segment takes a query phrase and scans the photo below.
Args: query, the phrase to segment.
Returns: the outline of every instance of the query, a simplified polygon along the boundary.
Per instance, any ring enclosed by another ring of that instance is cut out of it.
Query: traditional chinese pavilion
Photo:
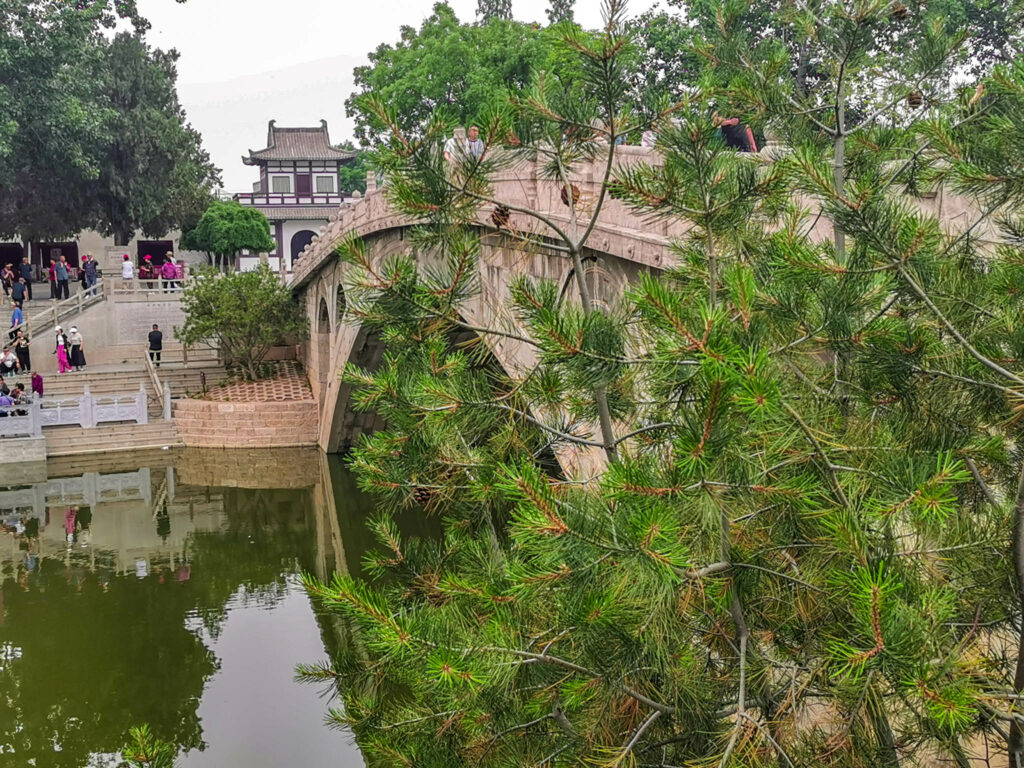
[[[271,255],[271,266],[276,269],[283,265],[290,272],[296,259],[320,228],[343,202],[343,192],[340,188],[339,170],[344,163],[352,161],[356,153],[338,149],[331,145],[326,120],[314,128],[279,128],[272,119],[268,126],[267,147],[256,151],[250,150],[248,157],[242,158],[244,164],[259,167],[260,178],[253,185],[253,192],[233,196],[240,204],[257,208],[266,215],[278,250]]]

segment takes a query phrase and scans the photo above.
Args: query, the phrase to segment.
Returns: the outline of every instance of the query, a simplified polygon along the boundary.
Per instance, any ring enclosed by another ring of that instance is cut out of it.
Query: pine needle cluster
[[[1024,475],[1018,442],[1024,410],[1024,162],[1005,148],[1007,121],[1024,121],[1024,66],[1003,70],[921,119],[845,130],[839,182],[833,141],[806,141],[778,159],[736,154],[718,134],[712,102],[744,93],[704,90],[656,115],[661,162],[619,167],[615,138],[651,126],[624,112],[617,67],[629,50],[621,5],[611,0],[602,34],[565,31],[565,47],[580,59],[584,81],[572,95],[545,89],[482,122],[493,140],[484,156],[446,165],[438,146],[448,127],[433,123],[415,137],[396,134],[383,159],[393,204],[422,220],[405,255],[377,260],[354,238],[344,244],[350,317],[381,335],[388,351],[378,369],[346,369],[358,406],[384,415],[388,429],[361,441],[351,459],[361,484],[380,499],[370,584],[346,576],[307,585],[318,600],[351,620],[358,640],[329,667],[303,669],[307,678],[337,680],[344,704],[331,718],[353,729],[370,764],[385,766],[925,766],[942,757],[964,767],[986,739],[1017,757],[1023,752],[1015,704],[1024,684],[1017,662],[1024,574]],[[654,216],[691,222],[672,270],[644,273],[624,295],[602,307],[584,279],[589,236],[608,196]],[[499,238],[504,247],[559,253],[566,272],[557,282],[520,276],[511,288],[511,322],[499,328],[474,325],[471,308],[480,291],[481,253]],[[568,223],[519,206],[505,208],[532,228],[493,222],[494,175],[524,155],[542,159],[548,177],[564,184]],[[969,222],[950,232],[912,193],[940,189],[968,200]],[[409,506],[441,517],[444,535],[433,541],[402,536],[393,515]],[[608,159],[597,202],[585,210],[571,191],[583,162]],[[498,363],[498,344],[531,349],[531,366],[511,372]],[[575,450],[600,454],[599,472],[568,474],[564,457]],[[854,19],[849,45],[866,45]]]

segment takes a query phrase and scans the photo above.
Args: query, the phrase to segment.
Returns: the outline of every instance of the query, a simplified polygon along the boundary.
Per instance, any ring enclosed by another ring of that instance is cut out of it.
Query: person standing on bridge
[[[123,257],[122,270],[122,279],[125,283],[125,287],[130,288],[131,284],[134,279],[134,266],[129,255],[125,254]]]
[[[95,295],[96,291],[95,287],[98,277],[98,272],[96,260],[90,256],[83,267],[86,292],[87,296]]]
[[[162,341],[163,335],[157,324],[153,324],[152,329],[148,336],[149,346],[149,354],[150,360],[154,363],[155,367],[160,367],[162,348]]]
[[[160,269],[160,273],[164,283],[164,292],[172,292],[175,288],[175,280],[177,276],[177,270],[171,258],[166,259]]]
[[[14,344],[15,353],[18,359],[20,368],[23,373],[27,373],[31,372],[30,348],[30,343],[23,330],[19,329],[16,333]]]
[[[61,254],[55,266],[56,292],[55,298],[59,300],[69,298],[69,274],[67,261],[65,256]]]
[[[22,257],[21,263],[19,268],[20,276],[24,281],[27,292],[27,297],[30,301],[32,298],[32,292],[31,287],[33,275],[32,272],[32,267],[29,261],[28,257]]]

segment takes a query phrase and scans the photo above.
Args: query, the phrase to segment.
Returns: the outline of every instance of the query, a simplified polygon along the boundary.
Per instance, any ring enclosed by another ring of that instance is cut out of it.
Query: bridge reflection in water
[[[106,455],[91,466],[71,461],[49,463],[47,479],[0,493],[0,765],[75,767],[116,765],[115,755],[131,726],[144,723],[180,749],[180,766],[360,766],[364,763],[349,738],[322,725],[330,700],[293,681],[295,663],[318,661],[348,641],[345,625],[316,611],[298,583],[301,572],[328,578],[335,569],[357,571],[371,538],[364,524],[370,506],[339,461],[314,450],[253,452],[187,451],[121,459]]]

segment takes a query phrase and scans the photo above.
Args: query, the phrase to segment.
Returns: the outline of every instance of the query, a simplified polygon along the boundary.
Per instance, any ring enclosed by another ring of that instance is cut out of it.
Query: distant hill
[[[255,169],[241,164],[241,157],[250,149],[259,149],[265,146],[268,120],[275,118],[279,126],[318,125],[320,119],[328,120],[332,142],[338,143],[351,136],[351,122],[344,115],[344,102],[353,90],[352,69],[364,62],[363,58],[341,55],[322,59],[260,74],[250,75],[219,82],[178,84],[179,96],[193,126],[202,133],[205,146],[223,172],[225,189],[230,192],[250,191]]]

